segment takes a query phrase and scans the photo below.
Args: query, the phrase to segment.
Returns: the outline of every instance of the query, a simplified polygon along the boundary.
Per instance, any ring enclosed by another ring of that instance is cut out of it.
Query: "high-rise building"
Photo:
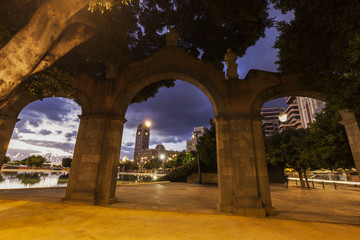
[[[150,132],[150,127],[146,126],[146,124],[144,123],[142,123],[138,125],[136,133],[136,137],[134,153],[134,160],[137,160],[138,154],[140,150],[148,149],[149,148]]]
[[[287,121],[281,124],[280,128],[293,127],[297,129],[302,128],[306,128],[310,126],[308,125],[315,120],[316,114],[322,110],[326,106],[325,102],[315,99],[304,97],[296,97],[292,96],[290,97],[286,97],[286,103],[289,104],[286,110],[287,117]]]
[[[285,99],[288,106],[285,111],[286,116],[287,114],[287,119],[286,121],[281,123],[280,128],[280,129],[284,129],[286,127],[292,127],[296,129],[302,128],[302,124],[300,114],[299,106],[297,101],[297,97],[292,97],[294,96],[290,97],[286,97]]]
[[[263,117],[262,124],[264,129],[265,137],[271,136],[274,133],[279,131],[280,122],[279,119],[279,115],[280,115],[285,112],[283,107],[264,107],[266,108],[261,108],[261,114]]]
[[[325,108],[325,102],[316,99],[304,97],[297,97],[297,101],[299,106],[301,122],[302,123],[302,127],[305,128],[309,127],[309,124],[313,122],[315,120],[316,114]]]
[[[192,139],[186,141],[186,150],[187,152],[192,151],[196,151],[196,147],[198,140],[198,138],[202,136],[203,135],[205,131],[205,127],[203,126],[199,126],[201,127],[194,127],[194,130],[192,134]]]

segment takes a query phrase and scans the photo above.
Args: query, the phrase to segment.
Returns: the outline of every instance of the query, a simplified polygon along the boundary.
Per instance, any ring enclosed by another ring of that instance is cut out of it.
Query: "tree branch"
[[[36,67],[31,73],[30,75],[34,74],[47,68],[55,62],[74,48],[82,43],[86,41],[94,35],[93,29],[80,23],[76,23],[69,26],[59,38],[58,40],[54,45],[47,53],[44,57]]]
[[[70,19],[80,10],[85,7],[89,0],[50,0],[44,2],[35,13],[27,25],[14,36],[0,51],[0,100],[10,93],[14,88],[32,72],[43,58],[43,56],[47,53],[70,23]]]

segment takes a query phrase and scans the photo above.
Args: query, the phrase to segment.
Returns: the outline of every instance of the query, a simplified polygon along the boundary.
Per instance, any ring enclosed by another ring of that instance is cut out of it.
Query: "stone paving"
[[[287,188],[282,184],[271,184],[271,191],[273,204],[279,214],[270,218],[250,218],[231,215],[217,214],[216,207],[217,187],[213,185],[203,185],[179,183],[160,183],[162,184],[130,185],[118,187],[116,195],[118,199],[117,203],[108,207],[83,205],[65,204],[61,201],[66,189],[0,190],[0,239],[153,239],[356,239],[360,233],[360,188],[341,188],[337,190],[330,188],[323,189],[319,187],[309,190],[304,190],[292,184]]]

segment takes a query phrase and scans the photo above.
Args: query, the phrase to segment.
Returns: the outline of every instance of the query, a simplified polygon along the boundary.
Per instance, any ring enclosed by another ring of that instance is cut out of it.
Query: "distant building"
[[[162,145],[158,145],[154,148],[156,149],[140,149],[137,153],[136,158],[134,159],[136,163],[137,163],[141,166],[148,161],[152,159],[159,158],[163,154],[165,157],[164,161],[167,162],[172,160],[180,154],[180,152],[176,151],[166,150],[164,146]]]
[[[273,135],[274,133],[279,131],[280,123],[279,116],[285,112],[284,108],[282,107],[268,107],[264,108],[261,108],[261,114],[263,117],[262,124],[264,129],[265,137],[267,137]]]
[[[194,131],[192,133],[192,139],[186,141],[186,151],[188,152],[192,151],[196,151],[196,147],[199,136],[200,138],[204,133],[205,131],[205,127],[203,126],[199,126],[201,127],[194,127]]]
[[[140,165],[141,166],[146,162],[152,159],[159,158],[163,153],[165,157],[165,162],[172,160],[180,153],[176,151],[167,151],[163,145],[158,145],[153,149],[149,149],[150,135],[150,127],[148,127],[143,123],[142,123],[138,125],[136,135],[135,144],[134,157],[134,161]]]
[[[139,152],[145,150],[149,148],[150,134],[150,127],[148,127],[144,124],[146,123],[142,123],[138,125],[136,133],[135,147],[134,152],[134,158],[135,162],[138,158],[139,160],[138,156]]]
[[[297,101],[299,106],[301,122],[303,128],[307,128],[309,125],[309,123],[311,123],[315,120],[316,114],[323,110],[327,104],[324,102],[316,99],[304,97],[297,97]]]
[[[296,97],[292,96],[290,97],[286,97],[286,103],[289,104],[285,111],[287,115],[287,121],[281,124],[280,128],[282,129],[286,127],[293,127],[297,129],[302,128],[308,128],[310,123],[315,121],[316,114],[322,110],[326,106],[325,102],[315,99],[304,97]]]

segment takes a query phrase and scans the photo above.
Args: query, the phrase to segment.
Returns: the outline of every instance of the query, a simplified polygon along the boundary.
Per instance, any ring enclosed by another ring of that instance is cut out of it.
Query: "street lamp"
[[[165,164],[164,165],[165,161],[165,156],[166,155],[162,154],[161,153],[160,158],[163,162],[163,174],[165,174],[165,166],[164,168]]]

